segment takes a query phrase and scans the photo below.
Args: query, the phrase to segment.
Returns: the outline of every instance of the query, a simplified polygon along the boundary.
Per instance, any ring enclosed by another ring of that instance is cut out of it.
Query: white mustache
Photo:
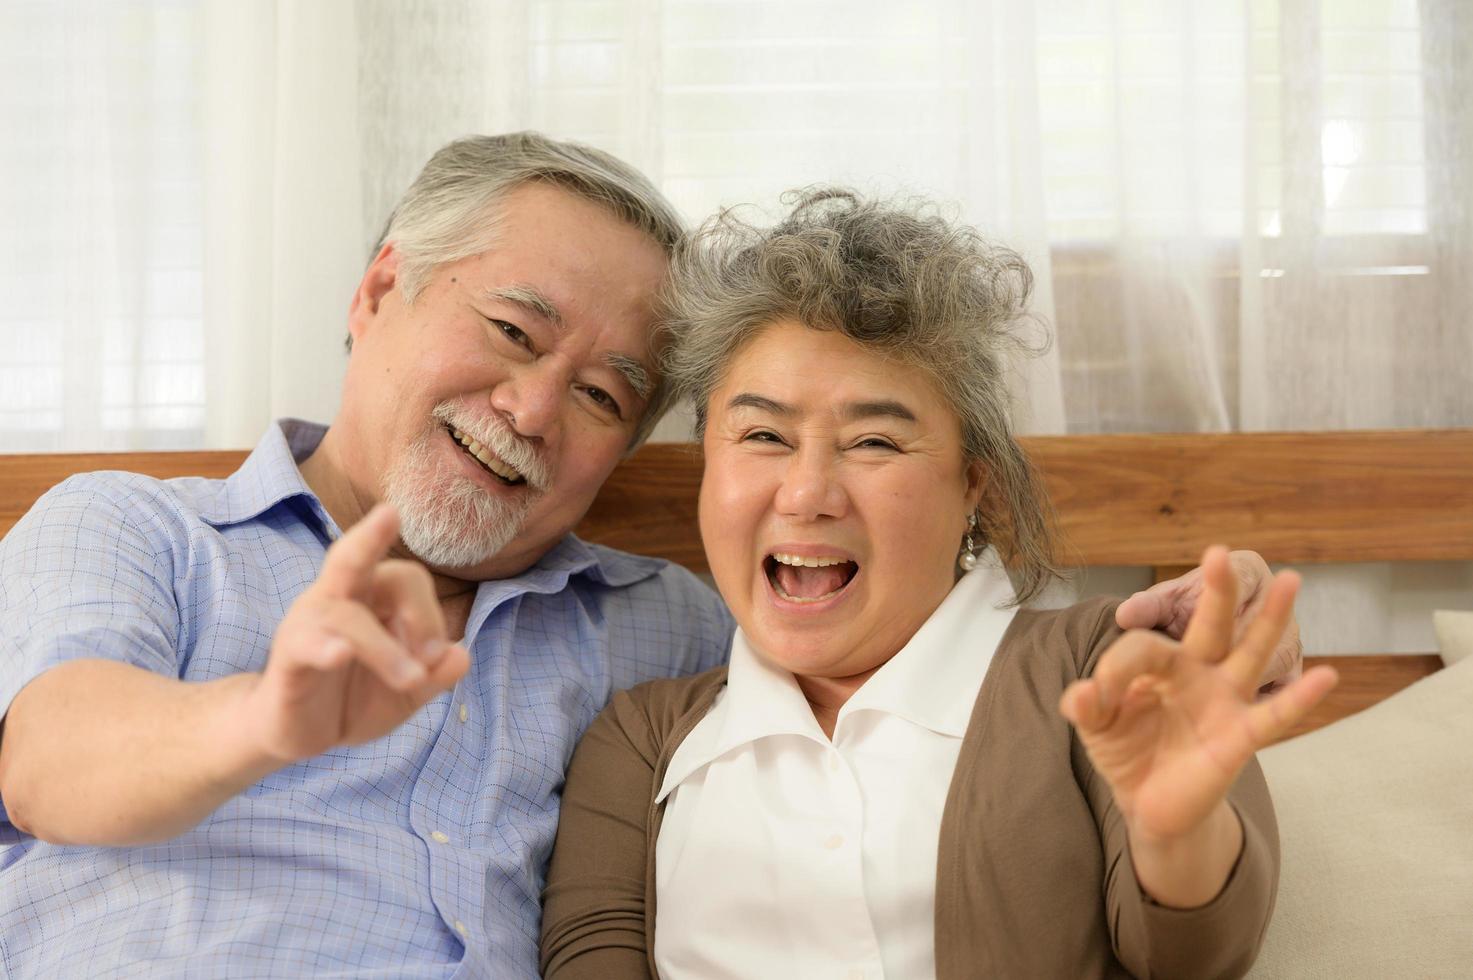
[[[494,415],[472,420],[464,410],[452,403],[442,403],[434,408],[433,414],[435,418],[469,436],[522,474],[529,486],[539,491],[547,491],[551,479],[547,466],[539,454],[526,442],[510,430],[505,423]]]

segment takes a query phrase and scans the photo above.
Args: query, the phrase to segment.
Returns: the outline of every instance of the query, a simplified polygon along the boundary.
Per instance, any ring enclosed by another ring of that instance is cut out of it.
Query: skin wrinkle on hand
[[[1134,594],[1122,603],[1117,613],[1117,623],[1123,628],[1158,629],[1179,640],[1184,633],[1201,592],[1202,575],[1200,566],[1176,578],[1162,582]],[[1242,595],[1236,611],[1235,637],[1240,636],[1251,620],[1244,615],[1262,604],[1265,586],[1271,575],[1268,565],[1253,551],[1233,551],[1228,556]],[[1303,673],[1303,649],[1297,619],[1292,619],[1264,672],[1260,689],[1266,694],[1280,689]]]

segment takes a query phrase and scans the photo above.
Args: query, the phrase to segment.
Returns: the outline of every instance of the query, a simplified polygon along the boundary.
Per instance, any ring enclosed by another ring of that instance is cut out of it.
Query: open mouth
[[[484,470],[507,487],[521,485],[526,482],[523,474],[492,453],[490,449],[481,445],[472,437],[446,423],[445,428],[453,440],[460,444],[464,452]]]
[[[821,602],[837,595],[849,586],[859,571],[857,562],[837,556],[801,556],[783,553],[771,553],[764,558],[763,567],[769,581],[778,597],[786,601],[800,604]]]

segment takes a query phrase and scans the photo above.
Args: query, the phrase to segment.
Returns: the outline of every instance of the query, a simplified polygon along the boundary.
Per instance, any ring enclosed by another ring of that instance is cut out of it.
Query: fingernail
[[[445,639],[437,639],[428,640],[420,646],[419,651],[420,660],[427,664],[437,663],[447,650],[449,645]]]
[[[396,671],[400,679],[405,682],[418,682],[424,679],[426,673],[423,667],[416,661],[409,659],[402,659],[397,663]]]

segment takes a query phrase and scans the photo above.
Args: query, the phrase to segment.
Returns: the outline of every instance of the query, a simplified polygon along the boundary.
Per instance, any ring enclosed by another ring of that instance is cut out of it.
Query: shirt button
[[[456,920],[453,924],[456,931],[464,938],[468,938],[468,929],[460,920]]]
[[[825,840],[822,845],[827,849],[832,850],[837,849],[843,845],[844,841],[843,835],[839,834],[835,834]]]
[[[848,980],[863,980],[865,974],[863,970],[858,968],[853,968],[847,973]]]
[[[449,836],[440,831],[436,830],[431,833],[431,837],[436,843],[445,844],[449,842]]]
[[[466,723],[468,716],[468,711],[467,706],[462,702],[458,707],[458,718],[461,723]]]
[[[840,765],[840,759],[837,750],[830,750],[827,757],[827,762],[829,770],[837,770]]]

